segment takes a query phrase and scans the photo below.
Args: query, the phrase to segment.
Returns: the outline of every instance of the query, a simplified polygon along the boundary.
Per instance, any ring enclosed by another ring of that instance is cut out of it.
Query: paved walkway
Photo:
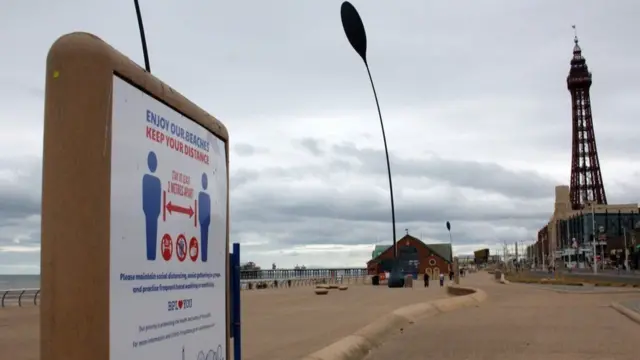
[[[368,285],[350,285],[348,291],[330,290],[330,294],[323,296],[315,295],[312,286],[277,289],[242,291],[243,360],[290,360],[299,359],[353,333],[382,315],[386,314],[398,307],[448,296],[445,288],[440,288],[435,281],[428,290],[418,286],[423,284],[417,282],[414,289],[390,289],[385,286],[375,287]],[[11,360],[39,360],[39,307],[20,307],[0,309],[0,354],[11,354]]]
[[[491,360],[498,359],[521,360],[588,360],[640,360],[640,326],[608,306],[612,301],[629,302],[640,298],[640,294],[564,294],[523,284],[498,285],[489,275],[481,273],[463,280],[463,284],[480,287],[490,296],[484,303],[477,307],[462,309],[420,322],[394,337],[373,352],[366,360],[400,359],[407,360]]]

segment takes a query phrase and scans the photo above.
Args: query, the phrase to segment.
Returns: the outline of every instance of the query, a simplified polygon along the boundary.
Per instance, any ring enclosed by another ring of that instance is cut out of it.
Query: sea
[[[0,274],[0,291],[4,290],[15,289],[23,289],[40,288],[40,275],[4,275]]]
[[[343,270],[333,269],[310,269],[300,274],[293,270],[283,272],[282,270],[278,271],[276,270],[275,274],[271,274],[271,270],[264,270],[259,273],[254,273],[250,271],[243,275],[241,281],[244,282],[249,282],[257,280],[272,280],[295,279],[300,279],[327,276],[335,276],[339,277],[346,276],[362,276],[366,271],[366,269],[357,269],[357,271],[347,273]],[[0,293],[2,290],[27,289],[40,288],[40,275],[4,275],[0,274]],[[315,273],[312,271],[318,271],[321,273]]]

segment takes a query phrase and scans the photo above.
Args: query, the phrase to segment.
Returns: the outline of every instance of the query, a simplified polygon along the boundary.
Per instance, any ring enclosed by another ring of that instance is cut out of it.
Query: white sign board
[[[203,127],[114,75],[113,84],[112,111],[110,262],[110,327],[109,336],[111,360],[134,359],[177,360],[224,359],[226,352],[226,337],[227,191],[226,153],[224,143]]]

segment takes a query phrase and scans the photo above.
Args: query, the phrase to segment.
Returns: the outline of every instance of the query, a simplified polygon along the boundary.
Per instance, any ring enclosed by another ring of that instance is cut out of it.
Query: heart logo
[[[179,300],[178,302],[178,306],[181,310],[183,306],[183,301],[181,300]]]

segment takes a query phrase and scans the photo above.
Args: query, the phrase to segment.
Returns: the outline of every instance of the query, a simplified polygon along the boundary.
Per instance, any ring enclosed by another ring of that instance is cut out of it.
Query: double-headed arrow
[[[189,208],[180,206],[174,204],[170,201],[166,206],[166,208],[171,215],[173,212],[185,214],[189,216],[189,218],[193,217],[194,213],[194,211],[192,207],[191,206],[187,207]]]

